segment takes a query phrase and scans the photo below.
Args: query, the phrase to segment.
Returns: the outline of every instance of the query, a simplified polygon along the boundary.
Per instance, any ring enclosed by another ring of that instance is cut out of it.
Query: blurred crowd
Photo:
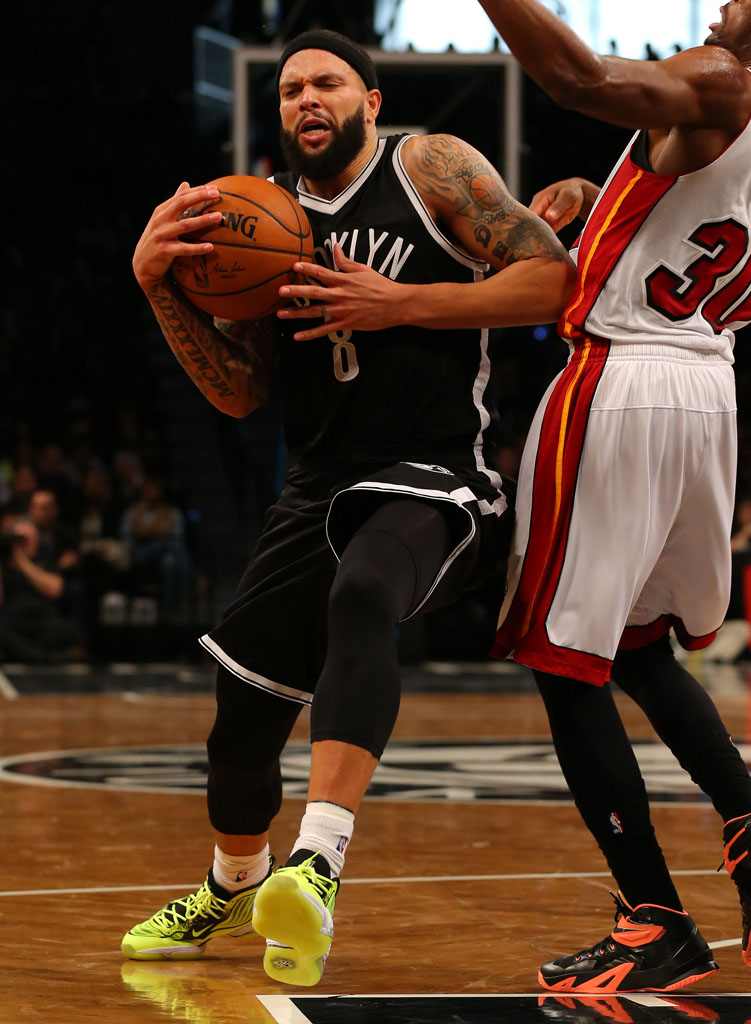
[[[186,613],[195,582],[194,565],[188,548],[184,512],[166,496],[164,479],[145,470],[139,455],[124,449],[116,452],[110,464],[93,458],[78,466],[57,443],[47,443],[14,465],[7,459],[0,467],[0,656],[4,661],[39,663],[87,660],[101,626],[179,621]]]

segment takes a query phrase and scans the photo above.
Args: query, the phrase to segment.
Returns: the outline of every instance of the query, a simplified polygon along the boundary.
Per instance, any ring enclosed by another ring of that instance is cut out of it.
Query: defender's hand
[[[530,210],[548,223],[556,233],[573,221],[582,211],[587,201],[586,184],[583,178],[571,178],[554,183],[537,193],[530,204]]]

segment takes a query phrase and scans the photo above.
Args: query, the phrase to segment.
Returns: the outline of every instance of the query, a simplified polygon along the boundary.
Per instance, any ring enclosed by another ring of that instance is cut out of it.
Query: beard
[[[280,133],[280,144],[287,163],[293,174],[314,181],[325,181],[337,177],[354,159],[367,142],[363,102],[360,108],[342,122],[341,126],[330,125],[332,136],[328,145],[321,152],[311,153],[304,151],[298,142],[295,133],[281,128]]]

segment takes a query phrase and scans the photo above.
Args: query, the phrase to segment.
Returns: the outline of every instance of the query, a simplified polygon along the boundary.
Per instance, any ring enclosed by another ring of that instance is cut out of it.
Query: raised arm
[[[237,323],[215,321],[188,301],[168,274],[175,257],[205,254],[213,248],[211,243],[189,242],[179,237],[186,227],[178,219],[187,209],[204,206],[204,211],[191,218],[191,231],[201,230],[217,221],[221,215],[209,208],[219,196],[218,190],[208,186],[192,187],[182,182],[174,196],[156,208],[139,241],[133,257],[134,273],[151,306],[164,337],[183,368],[205,397],[223,412],[235,417],[244,417],[264,402],[268,393],[271,370],[275,356],[277,325],[273,317],[261,321]]]
[[[733,136],[741,130],[751,111],[751,82],[742,64],[730,51],[720,46],[704,46],[685,51],[663,61],[644,61],[597,55],[562,21],[537,0],[480,0],[485,11],[525,71],[561,106],[631,129],[669,129],[676,126],[719,129]]]

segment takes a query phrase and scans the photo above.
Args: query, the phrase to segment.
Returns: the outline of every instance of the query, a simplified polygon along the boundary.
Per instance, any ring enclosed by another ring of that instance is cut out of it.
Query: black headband
[[[329,30],[322,29],[307,31],[293,38],[284,49],[277,66],[275,82],[277,93],[283,67],[292,55],[302,50],[313,49],[325,50],[334,54],[350,65],[360,76],[368,90],[378,88],[377,74],[372,60],[366,51],[360,46],[341,34]]]

